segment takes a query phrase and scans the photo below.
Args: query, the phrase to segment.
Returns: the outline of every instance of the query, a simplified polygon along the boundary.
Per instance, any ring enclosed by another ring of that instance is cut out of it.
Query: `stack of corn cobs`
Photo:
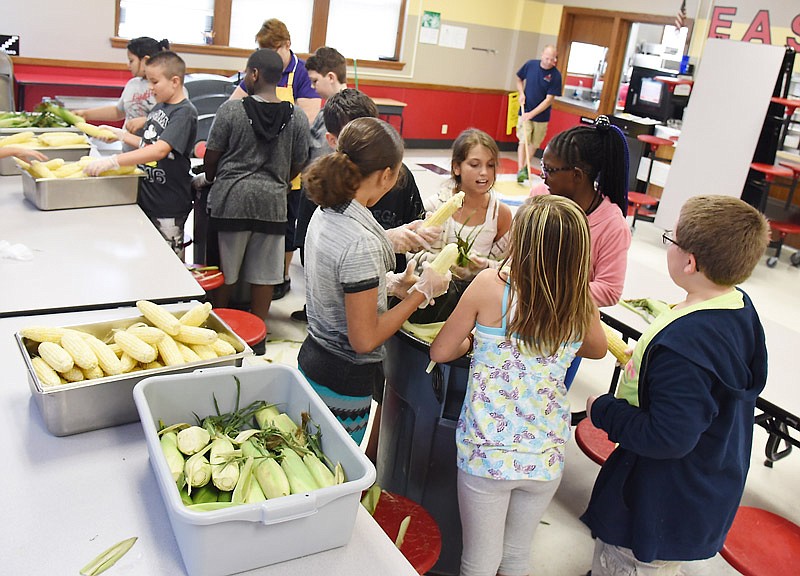
[[[302,415],[303,423],[299,426],[286,414],[264,401],[257,401],[240,410],[206,417],[194,425],[181,423],[162,428],[159,433],[161,447],[184,504],[196,511],[210,511],[241,504],[254,503],[291,494],[299,494],[342,483],[345,479],[344,470],[339,462],[331,468],[324,462],[328,461],[321,449],[319,430],[306,413]]]

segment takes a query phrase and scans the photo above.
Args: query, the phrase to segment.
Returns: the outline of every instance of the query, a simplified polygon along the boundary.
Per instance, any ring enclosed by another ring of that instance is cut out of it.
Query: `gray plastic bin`
[[[422,505],[432,516],[440,528],[442,539],[442,551],[437,563],[429,573],[449,576],[459,574],[462,543],[456,481],[457,470],[456,465],[455,430],[465,394],[469,364],[467,358],[461,358],[448,364],[437,364],[429,375],[425,371],[430,360],[428,344],[400,331],[386,343],[387,355],[385,363],[386,384],[383,398],[377,469],[378,473],[377,482],[382,488],[402,495]]]

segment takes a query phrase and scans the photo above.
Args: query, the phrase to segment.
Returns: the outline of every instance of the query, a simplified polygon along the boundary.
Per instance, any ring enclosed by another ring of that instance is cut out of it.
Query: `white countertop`
[[[111,545],[132,536],[138,536],[137,544],[108,572],[118,576],[172,576],[186,574],[148,458],[145,440],[140,424],[136,423],[65,437],[55,437],[48,433],[28,388],[26,369],[12,334],[41,317],[0,317],[0,363],[5,371],[0,392],[0,433],[6,439],[4,455],[6,502],[0,527],[0,540],[3,546],[2,573],[7,574],[74,574],[91,559]],[[368,513],[360,506],[352,538],[347,546],[252,571],[245,574],[293,576],[372,574],[413,576],[416,572]],[[82,324],[105,320],[114,314],[114,310],[81,312],[47,316],[56,325]]]
[[[13,244],[21,243],[33,251],[35,257],[29,262],[0,257],[0,317],[40,311],[75,310],[123,305],[143,299],[165,302],[204,297],[204,292],[137,205],[129,205],[67,210],[40,211],[23,197],[21,176],[2,176],[0,180],[0,239]]]

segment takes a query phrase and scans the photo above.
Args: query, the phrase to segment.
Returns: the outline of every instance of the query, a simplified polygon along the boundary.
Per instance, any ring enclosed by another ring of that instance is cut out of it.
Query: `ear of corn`
[[[124,352],[139,362],[148,363],[153,362],[157,356],[157,351],[153,347],[134,335],[123,330],[120,330],[114,333],[114,340]]]
[[[251,479],[247,486],[247,492],[245,496],[245,503],[255,503],[264,501],[267,499],[251,469]],[[255,461],[253,466],[255,468]]]
[[[98,366],[98,359],[92,348],[89,345],[86,339],[74,331],[66,331],[62,337],[61,341],[61,345],[73,359],[74,363],[81,368],[86,369],[91,369]]]
[[[621,339],[617,333],[604,323],[601,323],[607,339],[608,349],[621,365],[625,365],[630,359],[631,355],[628,351],[630,347]]]
[[[111,346],[106,344],[92,335],[88,335],[85,339],[87,344],[96,356],[99,365],[103,372],[109,375],[116,375],[126,372],[122,362],[117,356]]]
[[[221,436],[214,439],[211,443],[209,459],[212,469],[212,479],[214,486],[221,490],[227,491],[231,491],[235,488],[239,478],[239,465],[233,456],[235,455],[233,445],[227,437]]]
[[[74,361],[67,351],[58,344],[51,342],[41,342],[38,347],[39,354],[52,368],[58,372],[68,372],[74,365]]]
[[[184,358],[175,341],[171,336],[164,334],[164,336],[157,344],[158,351],[163,362],[167,366],[173,366],[185,364]]]
[[[210,441],[210,434],[206,429],[199,426],[191,426],[178,432],[176,440],[178,449],[185,455],[190,456],[199,452],[206,448]]]
[[[81,121],[73,123],[75,127],[81,130],[85,134],[91,137],[114,140],[116,137],[112,131]]]
[[[36,356],[31,359],[31,364],[38,379],[42,386],[52,386],[61,384],[61,379],[56,371],[44,360],[40,357]]]
[[[210,329],[193,326],[184,325],[179,323],[179,329],[175,339],[186,344],[201,344],[212,345],[218,338],[217,332]]]
[[[71,146],[88,145],[85,135],[72,132],[52,132],[40,134],[37,138],[40,144],[49,147],[64,147]]]
[[[432,268],[440,274],[445,274],[457,261],[459,253],[458,247],[456,243],[451,243],[444,246],[442,250],[431,263],[430,267]]]
[[[258,425],[263,430],[271,426],[273,421],[279,415],[279,410],[273,405],[268,405],[258,410],[255,414],[255,418]]]
[[[319,486],[298,454],[290,448],[286,448],[281,453],[282,458],[280,464],[286,475],[289,482],[292,494],[300,494],[316,490]]]
[[[136,305],[140,312],[155,326],[161,329],[168,334],[172,336],[177,336],[180,332],[181,325],[179,319],[158,304],[145,300],[139,300]]]
[[[54,178],[56,177],[51,170],[48,169],[42,161],[34,160],[30,163],[30,167],[29,171],[34,178],[39,179]]]
[[[34,132],[30,131],[26,131],[24,132],[20,132],[0,139],[0,146],[14,145],[26,142],[33,139],[35,136]]]
[[[451,197],[420,225],[421,227],[438,226],[442,226],[456,211],[462,207],[464,199],[465,193],[461,191]]]
[[[30,326],[20,330],[20,335],[30,340],[38,342],[47,342],[60,343],[61,338],[66,330],[59,328],[54,328],[36,325],[38,326]]]
[[[105,374],[98,364],[95,368],[87,369],[81,369],[86,379],[94,379],[101,378],[105,376]]]
[[[244,347],[240,341],[233,336],[227,333],[223,332],[218,332],[218,339],[222,340],[228,344],[232,347],[234,351],[229,353],[230,354],[239,353],[244,351]]]
[[[128,354],[122,353],[121,357],[119,358],[121,367],[121,373],[126,373],[132,371],[138,367],[138,362]]]
[[[166,334],[162,329],[147,325],[143,323],[137,323],[127,328],[126,331],[132,334],[149,344],[158,344],[163,339]]]
[[[140,364],[142,369],[147,370],[153,370],[161,368],[165,367],[163,366],[165,365],[157,360],[153,361],[148,363],[142,363]]]
[[[71,370],[63,373],[59,373],[61,377],[65,379],[68,382],[76,382],[81,381],[85,379],[84,375],[80,368],[74,366]]]
[[[270,499],[288,495],[291,493],[290,485],[285,473],[281,467],[273,457],[267,457],[255,462],[254,470],[255,476],[266,498]]]
[[[250,489],[250,484],[253,480],[253,474],[252,472],[255,460],[253,456],[246,457],[246,459],[244,464],[241,469],[239,479],[233,491],[231,501],[232,503],[241,504],[246,502]]]
[[[177,443],[177,432],[167,432],[161,435],[160,442],[161,448],[166,460],[173,479],[177,482],[183,472],[185,463],[183,454],[178,450]]]
[[[82,171],[82,166],[77,162],[71,162],[63,165],[54,171],[53,172],[54,176],[58,178],[65,178]]]
[[[182,315],[179,321],[182,325],[200,327],[205,323],[213,306],[207,302],[195,306]]]
[[[176,346],[181,354],[184,363],[188,363],[195,362],[203,360],[192,348],[180,342],[176,342]],[[214,354],[215,359],[217,354]]]
[[[231,345],[224,339],[218,337],[215,341],[210,344],[212,348],[218,356],[225,356],[232,355],[236,353],[236,349]]]
[[[309,470],[317,484],[321,487],[333,486],[336,482],[333,474],[321,460],[313,453],[307,453],[302,457],[303,462]]]
[[[205,453],[209,447],[189,457],[186,461],[184,467],[184,474],[188,490],[191,495],[191,488],[198,488],[207,484],[211,479],[211,466],[205,455]]]
[[[65,160],[62,158],[54,158],[43,163],[49,170],[53,171],[57,170],[65,164]]]
[[[214,350],[212,346],[208,345],[195,344],[188,347],[192,352],[196,354],[199,359],[204,360],[208,360],[217,358],[217,354]]]

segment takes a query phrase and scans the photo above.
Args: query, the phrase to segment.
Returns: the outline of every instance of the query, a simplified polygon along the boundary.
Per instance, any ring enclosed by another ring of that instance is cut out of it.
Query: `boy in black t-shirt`
[[[96,176],[121,166],[139,165],[147,173],[140,183],[138,204],[180,258],[184,257],[183,239],[185,222],[192,208],[192,197],[190,167],[190,157],[197,130],[197,112],[193,105],[186,99],[183,87],[185,63],[178,55],[170,51],[165,51],[152,56],[146,64],[146,77],[152,88],[157,104],[147,116],[142,138],[117,128],[107,127],[123,142],[138,149],[91,162],[84,170],[87,175]]]

